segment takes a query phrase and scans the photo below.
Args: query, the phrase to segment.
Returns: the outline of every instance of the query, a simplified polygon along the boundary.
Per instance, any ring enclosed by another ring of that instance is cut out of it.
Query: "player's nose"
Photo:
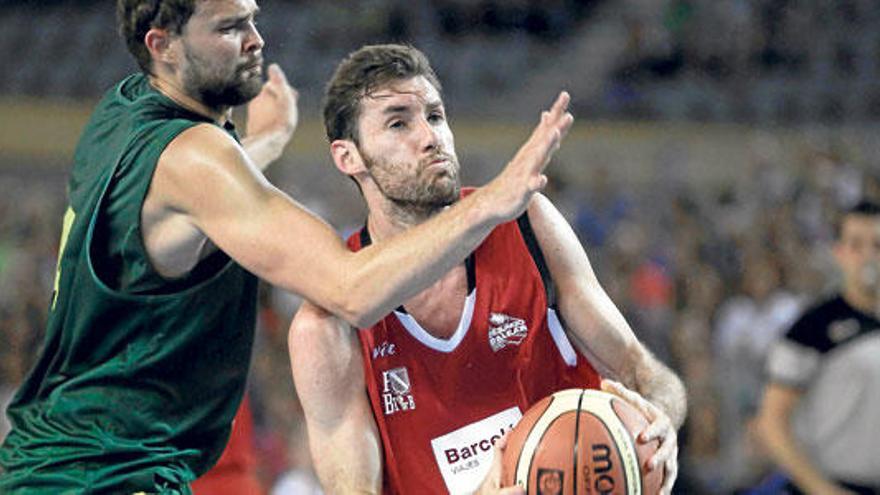
[[[422,150],[426,151],[436,149],[439,145],[439,136],[436,128],[426,119],[419,119],[418,127],[420,146]]]
[[[244,40],[244,52],[255,52],[261,50],[265,44],[264,40],[255,25],[251,23]]]

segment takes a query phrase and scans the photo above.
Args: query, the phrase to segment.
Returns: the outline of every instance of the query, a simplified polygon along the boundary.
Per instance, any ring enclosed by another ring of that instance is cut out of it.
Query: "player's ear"
[[[344,139],[337,139],[330,144],[331,155],[334,161],[335,166],[344,174],[352,177],[366,171],[366,167],[362,156],[358,148],[353,141]]]
[[[144,37],[144,42],[147,49],[150,53],[154,63],[163,63],[167,64],[176,62],[176,55],[174,51],[170,49],[173,39],[170,33],[166,29],[153,28],[148,31]]]

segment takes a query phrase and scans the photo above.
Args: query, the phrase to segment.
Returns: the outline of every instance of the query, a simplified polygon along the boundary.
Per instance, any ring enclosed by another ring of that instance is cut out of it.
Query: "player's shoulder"
[[[215,124],[202,122],[203,123],[196,123],[180,132],[172,141],[168,148],[175,147],[175,151],[193,151],[201,153],[222,153],[240,149],[240,145],[223,129]]]
[[[831,333],[842,331],[840,327],[852,325],[857,332],[859,323],[855,312],[846,302],[840,294],[832,294],[812,303],[794,323],[786,335],[786,339],[795,343],[823,352],[831,349],[835,345]]]
[[[168,145],[160,158],[160,162],[164,162],[176,168],[202,164],[209,165],[229,163],[234,163],[243,156],[243,151],[240,145],[226,132],[218,126],[208,123],[198,123],[180,132]]]

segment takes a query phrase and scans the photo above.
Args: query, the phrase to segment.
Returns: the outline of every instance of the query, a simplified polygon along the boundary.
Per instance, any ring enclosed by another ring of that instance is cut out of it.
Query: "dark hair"
[[[426,78],[438,91],[442,91],[442,87],[426,56],[416,48],[406,45],[387,44],[365,46],[349,54],[339,65],[326,87],[323,108],[324,123],[327,136],[331,142],[338,139],[349,139],[357,143],[358,134],[357,121],[360,114],[360,103],[363,98],[382,85],[392,81],[422,76]]]
[[[152,73],[152,59],[144,41],[146,33],[153,28],[165,29],[174,34],[180,34],[194,12],[197,0],[117,0],[117,21],[120,34],[124,39],[129,50],[143,71],[148,73]]]
[[[837,239],[841,239],[843,223],[845,219],[852,216],[880,217],[880,204],[870,200],[862,200],[854,206],[847,209],[840,214],[835,226],[835,235]]]

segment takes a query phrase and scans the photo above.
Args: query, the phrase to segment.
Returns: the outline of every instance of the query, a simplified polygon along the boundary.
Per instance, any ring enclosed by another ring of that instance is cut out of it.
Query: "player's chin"
[[[433,184],[430,196],[433,198],[434,203],[446,206],[455,202],[459,199],[460,191],[460,185],[456,179],[451,177],[438,178]]]
[[[241,103],[245,103],[250,101],[259,95],[263,87],[263,82],[261,77],[250,77],[239,81],[238,88],[238,92],[240,96]]]

